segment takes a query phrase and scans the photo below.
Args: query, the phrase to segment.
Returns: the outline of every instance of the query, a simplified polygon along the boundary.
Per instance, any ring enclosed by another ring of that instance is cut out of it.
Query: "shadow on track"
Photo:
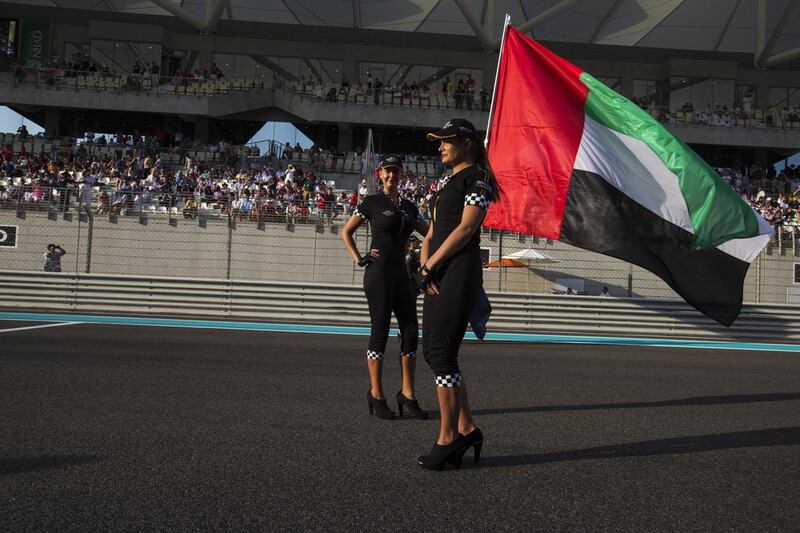
[[[800,446],[800,427],[785,427],[761,430],[693,436],[643,441],[624,444],[548,453],[522,455],[492,456],[482,457],[480,468],[509,467],[584,460],[622,458],[694,453],[716,450],[773,446]],[[465,465],[472,466],[471,457],[465,458]]]
[[[62,468],[68,466],[96,462],[102,458],[94,455],[42,455],[40,456],[24,456],[9,458],[0,457],[0,476],[45,470]]]
[[[743,395],[710,396],[648,402],[571,405],[561,405],[476,409],[472,411],[474,416],[502,414],[529,413],[563,411],[602,410],[681,406],[695,406],[716,405],[800,400],[800,393],[767,393],[763,394]]]

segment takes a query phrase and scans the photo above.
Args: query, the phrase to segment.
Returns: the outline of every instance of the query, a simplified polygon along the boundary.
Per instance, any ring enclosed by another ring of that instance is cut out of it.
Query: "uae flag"
[[[656,119],[585,72],[514,29],[507,27],[500,59],[492,114],[489,126],[489,159],[503,192],[502,200],[490,206],[484,226],[550,238],[636,264],[656,274],[696,309],[724,325],[731,326],[741,310],[744,279],[749,266],[768,242],[771,228],[706,162],[665,129]]]

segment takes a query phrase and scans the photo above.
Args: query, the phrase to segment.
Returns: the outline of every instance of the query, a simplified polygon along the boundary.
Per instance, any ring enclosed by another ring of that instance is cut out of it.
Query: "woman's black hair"
[[[488,156],[488,152],[477,131],[461,139],[469,141],[470,154],[475,164],[485,172],[484,181],[488,182],[492,188],[491,202],[495,202],[499,200],[502,194],[502,190],[496,178],[491,166]]]

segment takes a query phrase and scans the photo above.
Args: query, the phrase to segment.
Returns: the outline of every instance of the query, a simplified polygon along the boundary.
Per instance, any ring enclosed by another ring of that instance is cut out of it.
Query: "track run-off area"
[[[654,339],[620,339],[490,333],[488,342],[466,341],[460,359],[476,419],[486,436],[481,465],[474,466],[468,453],[461,471],[428,472],[416,465],[416,457],[428,451],[436,438],[438,420],[432,374],[420,355],[416,384],[421,405],[431,411],[431,420],[382,420],[367,415],[366,328],[98,316],[2,313],[0,321],[0,530],[216,530],[227,529],[345,531],[422,530],[665,531],[796,531],[800,525],[800,346]],[[401,383],[397,358],[386,355],[384,374],[386,396],[393,398]],[[386,354],[398,353],[397,340],[392,338]]]

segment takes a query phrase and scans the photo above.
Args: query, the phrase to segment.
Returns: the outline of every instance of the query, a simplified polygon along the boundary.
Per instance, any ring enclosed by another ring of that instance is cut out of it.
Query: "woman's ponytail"
[[[502,191],[492,169],[488,156],[488,152],[482,141],[478,136],[477,132],[470,137],[472,148],[473,161],[486,173],[485,180],[492,186],[492,195],[490,200],[494,202],[498,201],[502,195]]]

